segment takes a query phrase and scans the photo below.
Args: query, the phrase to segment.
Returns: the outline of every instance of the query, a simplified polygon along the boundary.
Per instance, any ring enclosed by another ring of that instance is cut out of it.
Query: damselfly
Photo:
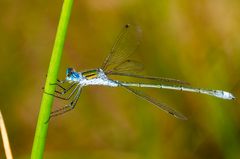
[[[112,87],[122,87],[145,100],[151,103],[166,112],[170,114],[179,119],[186,120],[187,118],[183,115],[172,108],[158,101],[146,94],[140,91],[133,88],[133,87],[156,88],[175,90],[191,92],[199,93],[208,95],[213,96],[224,99],[231,100],[236,98],[230,93],[225,91],[219,90],[211,90],[196,88],[189,87],[187,82],[169,78],[156,77],[150,76],[143,76],[135,73],[141,69],[142,65],[136,61],[129,59],[130,55],[135,51],[139,44],[138,36],[140,31],[136,28],[128,24],[125,25],[120,33],[109,54],[100,68],[81,72],[77,72],[72,68],[68,68],[66,71],[66,77],[64,81],[59,81],[55,84],[62,90],[60,91],[56,91],[55,90],[56,94],[49,94],[64,100],[70,100],[69,104],[68,104],[61,108],[56,110],[51,113],[51,117],[59,115],[74,109],[80,96],[82,88],[86,86],[93,85],[100,85]],[[110,76],[114,76],[125,76],[134,78],[141,79],[153,80],[161,82],[175,83],[175,85],[155,84],[142,82],[142,83],[120,81],[111,79]],[[70,84],[67,88],[63,86],[64,83],[68,83]],[[68,93],[67,97],[64,96]]]

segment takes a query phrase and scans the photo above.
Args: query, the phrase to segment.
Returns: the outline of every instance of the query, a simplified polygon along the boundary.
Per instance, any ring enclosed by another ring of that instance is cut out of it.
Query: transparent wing
[[[106,72],[108,72],[115,68],[128,59],[131,54],[135,51],[138,46],[140,42],[140,34],[141,30],[138,28],[128,24],[124,26],[124,27],[118,36],[116,41],[113,46],[109,54],[105,60],[101,68]]]
[[[144,79],[153,80],[164,82],[168,82],[172,83],[190,85],[187,82],[175,79],[169,78],[158,77],[148,76],[137,75],[136,73],[137,73],[143,70],[143,65],[136,61],[128,59],[130,55],[134,52],[140,43],[140,39],[141,31],[140,29],[131,25],[127,24],[123,28],[119,35],[118,35],[117,39],[112,48],[111,51],[108,56],[105,60],[101,68],[103,69],[106,74],[111,75],[125,76]]]
[[[114,73],[124,73],[122,74],[130,73],[134,73],[141,72],[144,68],[142,64],[136,61],[132,60],[126,60],[117,65],[113,68],[110,70],[104,73],[111,75],[114,75]]]
[[[186,85],[190,85],[190,83],[180,80],[171,78],[159,77],[151,76],[147,76],[135,74],[132,74],[128,72],[121,72],[113,70],[113,71],[106,74],[120,76],[125,76],[130,77],[143,79],[152,80],[163,82],[167,82],[177,84]]]
[[[129,91],[140,97],[145,100],[153,104],[164,111],[170,114],[179,119],[183,120],[187,120],[187,118],[182,114],[178,112],[172,108],[165,105],[166,104],[161,103],[155,99],[140,91],[132,88],[130,87],[125,86],[121,85]]]

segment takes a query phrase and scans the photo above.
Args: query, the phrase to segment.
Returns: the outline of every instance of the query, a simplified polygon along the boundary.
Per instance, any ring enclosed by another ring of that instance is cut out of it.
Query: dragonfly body
[[[137,87],[152,88],[156,88],[174,90],[184,91],[188,92],[192,92],[209,95],[224,99],[231,100],[235,98],[231,93],[225,91],[219,90],[208,90],[199,88],[195,88],[179,86],[174,86],[159,84],[138,83],[134,83],[117,81],[108,78],[108,77],[101,68],[97,69],[90,70],[83,72],[77,72],[73,69],[68,67],[67,71],[67,75],[66,79],[69,83],[76,82],[80,85],[83,86],[96,85],[100,85],[112,87],[126,86],[131,87]]]
[[[125,25],[122,31],[119,35],[111,50],[111,51],[100,68],[81,72],[77,72],[72,68],[68,68],[66,72],[66,79],[55,84],[64,91],[56,91],[56,93],[61,95],[49,94],[62,99],[67,100],[71,100],[69,104],[66,105],[60,109],[56,110],[51,113],[51,117],[59,115],[71,110],[74,108],[79,98],[81,93],[82,87],[94,85],[99,85],[113,87],[122,87],[126,89],[130,92],[149,102],[153,104],[159,108],[175,117],[183,120],[187,119],[186,117],[172,108],[158,101],[146,94],[140,91],[133,88],[132,87],[156,88],[165,89],[193,92],[212,96],[223,99],[229,100],[233,100],[235,99],[234,95],[229,92],[224,91],[220,90],[212,90],[197,88],[189,87],[187,82],[169,78],[158,77],[148,76],[143,76],[131,72],[136,72],[140,70],[141,66],[138,62],[128,59],[130,55],[134,52],[137,47],[139,43],[136,39],[136,35],[132,34],[130,25]],[[135,78],[155,81],[162,82],[174,83],[174,85],[157,84],[147,83],[137,83],[121,81],[114,80],[109,77],[114,75],[115,76],[122,76]],[[71,85],[67,88],[64,88],[61,84],[68,83]],[[62,97],[69,92],[70,90],[70,94],[66,97]]]
[[[66,77],[66,81],[68,81],[70,83],[76,82],[80,85],[83,86],[96,85],[100,85],[113,87],[117,87],[118,85],[119,84],[115,81],[109,79],[103,71],[102,69],[96,69],[83,72],[77,72],[73,69],[72,68],[68,68],[67,71],[68,74],[69,72],[69,76]]]

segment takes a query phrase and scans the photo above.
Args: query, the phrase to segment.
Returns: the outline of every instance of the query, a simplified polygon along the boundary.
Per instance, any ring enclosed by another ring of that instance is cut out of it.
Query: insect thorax
[[[103,71],[104,70],[98,69],[94,69],[96,70],[91,70],[83,72],[81,74],[83,78],[79,82],[83,85],[87,86],[88,85],[102,85],[114,87],[118,86],[115,82],[109,79],[108,78]]]

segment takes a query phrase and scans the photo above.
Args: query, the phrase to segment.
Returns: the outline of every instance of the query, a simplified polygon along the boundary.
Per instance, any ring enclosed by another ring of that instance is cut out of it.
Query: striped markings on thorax
[[[92,79],[97,78],[98,74],[98,71],[96,70],[88,70],[90,71],[83,72],[82,75],[88,80]]]

